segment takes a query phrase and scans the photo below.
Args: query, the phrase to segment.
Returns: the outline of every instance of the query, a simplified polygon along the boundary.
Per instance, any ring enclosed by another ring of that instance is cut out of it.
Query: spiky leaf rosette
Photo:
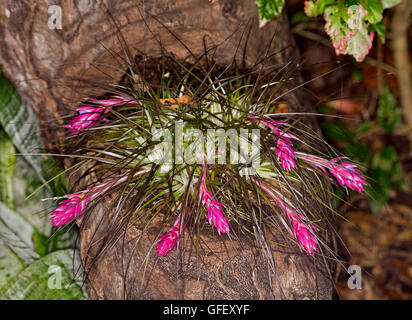
[[[116,89],[103,98],[90,99],[77,109],[78,115],[68,122],[70,156],[81,159],[71,169],[76,170],[82,166],[92,167],[87,172],[92,182],[89,188],[66,197],[52,214],[52,224],[61,225],[87,213],[92,220],[92,206],[107,194],[113,193],[116,210],[124,210],[124,215],[114,215],[112,224],[120,223],[126,215],[129,221],[147,226],[156,221],[154,217],[162,217],[164,224],[159,225],[159,236],[154,246],[161,256],[182,245],[180,239],[184,232],[192,233],[194,241],[199,241],[199,235],[209,223],[220,236],[236,238],[242,234],[258,239],[269,230],[280,235],[276,241],[282,246],[293,246],[293,241],[309,256],[335,256],[325,241],[334,212],[331,203],[334,185],[362,192],[366,184],[362,174],[355,165],[339,156],[313,131],[300,121],[307,115],[302,113],[277,113],[277,107],[283,94],[279,93],[283,83],[288,80],[288,72],[281,72],[275,67],[264,67],[256,71],[244,72],[210,69],[205,69],[198,65],[188,66],[170,59],[163,66],[159,81],[148,81],[140,75],[129,74],[125,85],[113,85]],[[101,182],[93,184],[93,177],[98,177]]]

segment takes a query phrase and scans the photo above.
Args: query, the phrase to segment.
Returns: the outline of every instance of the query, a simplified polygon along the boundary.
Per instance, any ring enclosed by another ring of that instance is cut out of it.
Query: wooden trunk
[[[123,59],[127,55],[133,57],[138,54],[156,57],[165,52],[171,53],[179,60],[189,60],[212,47],[214,60],[222,66],[227,65],[233,58],[250,66],[263,54],[279,52],[271,57],[271,63],[296,63],[298,58],[285,13],[260,29],[254,0],[222,0],[209,2],[205,0],[148,0],[144,1],[128,0],[101,0],[55,1],[61,3],[62,29],[49,29],[48,22],[52,14],[48,13],[49,1],[15,0],[0,2],[0,62],[4,71],[16,87],[23,100],[36,112],[40,123],[46,148],[52,149],[61,142],[64,135],[62,116],[72,113],[81,98],[103,94],[103,88],[90,86],[90,82],[119,81],[126,63]],[[102,231],[98,222],[108,213],[103,205],[93,213],[93,219],[88,219],[81,229],[81,251],[85,269],[88,273],[90,297],[94,299],[272,299],[330,299],[333,285],[302,255],[291,252],[280,252],[273,248],[277,277],[270,273],[255,244],[243,245],[235,249],[228,240],[220,240],[217,235],[204,235],[203,240],[209,244],[209,252],[202,252],[202,260],[195,254],[182,258],[171,252],[166,258],[157,259],[153,253],[147,261],[146,278],[142,280],[143,270],[135,266],[141,264],[139,252],[146,252],[152,240],[150,236],[137,247],[134,241],[141,231],[137,226],[131,226],[117,244],[102,257],[94,261],[95,252],[93,242],[98,240]],[[298,90],[287,96],[287,103],[290,108],[301,111],[307,107],[304,97]],[[300,76],[296,73],[288,86],[292,87],[299,84]]]

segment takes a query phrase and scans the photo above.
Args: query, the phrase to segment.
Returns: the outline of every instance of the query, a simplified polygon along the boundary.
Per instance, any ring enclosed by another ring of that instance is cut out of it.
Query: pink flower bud
[[[60,226],[69,223],[75,219],[76,217],[80,217],[84,215],[84,210],[89,202],[93,199],[105,192],[110,188],[114,186],[127,180],[129,176],[124,176],[119,179],[112,180],[92,188],[83,192],[65,195],[66,200],[61,201],[59,205],[51,214],[50,219],[53,226]]]
[[[209,223],[213,224],[218,232],[219,236],[222,233],[229,233],[229,225],[228,221],[223,212],[224,206],[222,203],[215,201],[211,193],[207,190],[206,185],[206,179],[205,168],[204,166],[202,176],[200,189],[199,194],[199,198],[200,196],[202,202],[206,207],[208,215],[208,219]]]
[[[51,217],[51,222],[53,226],[60,226],[69,223],[77,217],[84,215],[84,210],[87,204],[91,199],[91,197],[85,197],[85,193],[76,193],[74,194],[69,194],[65,196],[68,200],[63,200],[57,208],[52,212]]]
[[[69,132],[75,135],[81,134],[81,131],[91,126],[93,126],[100,117],[103,112],[103,108],[97,108],[90,106],[86,106],[78,108],[79,114],[73,119],[68,122],[68,125],[65,125]]]
[[[287,172],[297,167],[295,160],[295,154],[292,147],[292,140],[299,140],[295,135],[284,132],[276,127],[283,125],[283,123],[277,121],[271,120],[272,121],[261,120],[256,116],[251,116],[248,118],[255,121],[259,120],[264,125],[271,129],[275,137],[276,143],[275,147],[276,151],[277,160],[281,162],[283,169]]]
[[[166,255],[169,251],[173,249],[177,242],[179,238],[179,236],[180,230],[179,232],[180,224],[180,217],[179,215],[174,224],[169,230],[166,234],[162,235],[158,240],[158,244],[156,247],[159,256]]]
[[[280,159],[283,169],[287,172],[297,167],[296,163],[294,160],[296,156],[291,146],[291,143],[289,139],[287,139],[279,137],[276,142],[276,152],[277,160],[279,160]]]
[[[104,107],[98,107],[90,105],[80,106],[82,107],[77,108],[78,115],[73,119],[68,122],[65,126],[71,134],[77,135],[81,133],[81,131],[89,127],[93,126],[102,115],[103,114],[108,113],[113,106],[119,106],[127,104],[140,104],[136,101],[130,101],[122,97],[118,97],[118,99],[90,99],[93,103],[102,105]]]
[[[335,165],[331,165],[329,169],[332,175],[336,178],[338,182],[341,186],[345,186],[360,193],[364,191],[364,189],[367,184],[363,175],[361,171],[353,164],[345,162]]]
[[[224,216],[223,211],[224,205],[218,202],[214,202],[208,205],[207,204],[208,219],[209,223],[213,224],[215,227],[219,235],[222,233],[229,233],[229,226],[227,218]]]
[[[319,250],[317,246],[318,242],[316,237],[312,232],[320,230],[313,224],[309,222],[305,222],[306,218],[302,215],[297,213],[294,209],[289,206],[276,195],[273,191],[259,183],[253,180],[255,184],[256,184],[273,199],[278,206],[286,213],[288,219],[292,226],[292,231],[298,243],[309,256],[313,256],[314,252]]]
[[[314,156],[301,155],[300,158],[304,160],[311,165],[320,168],[328,177],[328,172],[334,177],[341,186],[345,186],[351,189],[360,193],[364,191],[365,188],[368,184],[365,179],[361,171],[357,169],[355,164],[346,162],[336,163],[343,158],[338,158],[327,160]]]
[[[303,222],[304,218],[302,215],[298,215],[298,219],[295,214],[289,211],[288,216],[293,225],[293,232],[299,244],[304,250],[308,255],[313,256],[314,252],[319,251],[317,245],[318,241],[315,235],[309,230],[308,223]],[[319,230],[316,226],[312,224],[311,226],[312,230],[318,231]]]

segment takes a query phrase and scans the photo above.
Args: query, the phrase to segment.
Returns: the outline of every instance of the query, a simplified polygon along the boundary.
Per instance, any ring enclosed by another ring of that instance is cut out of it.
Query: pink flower
[[[93,199],[105,192],[112,187],[127,180],[128,179],[127,175],[119,179],[115,179],[92,188],[82,192],[70,194],[65,195],[66,200],[61,201],[59,205],[51,214],[50,218],[53,226],[60,226],[71,222],[77,217],[83,216],[84,210],[89,202]]]
[[[276,143],[276,154],[278,162],[280,158],[283,169],[287,172],[297,167],[295,160],[294,160],[296,156],[291,146],[291,141],[288,139],[283,138],[279,137]]]
[[[208,219],[209,223],[214,225],[219,235],[222,233],[229,233],[229,225],[228,221],[223,212],[224,206],[222,203],[215,201],[211,193],[207,190],[206,185],[206,179],[205,166],[203,170],[199,195],[203,204],[207,207]]]
[[[355,164],[346,162],[336,163],[343,158],[334,158],[329,161],[318,157],[312,156],[307,156],[303,155],[299,157],[304,160],[310,164],[321,169],[327,176],[329,171],[336,179],[339,185],[348,187],[348,188],[360,193],[364,191],[366,185],[368,185],[361,171],[357,169]]]
[[[329,169],[330,173],[336,178],[338,182],[341,186],[345,186],[360,193],[364,191],[364,189],[367,184],[363,175],[361,171],[353,164],[345,162],[330,166]],[[334,158],[330,161],[336,161]]]
[[[65,125],[69,132],[75,135],[81,134],[81,131],[89,127],[93,126],[103,113],[107,113],[109,111],[101,107],[84,106],[77,109],[79,113],[75,118],[69,121],[67,125]]]
[[[276,140],[276,152],[277,160],[281,162],[283,169],[287,172],[297,167],[295,160],[296,156],[292,147],[292,140],[299,140],[295,135],[287,133],[277,128],[279,126],[283,125],[283,123],[277,121],[271,120],[272,121],[261,120],[256,116],[251,116],[248,118],[255,121],[259,120],[264,125],[268,127],[272,130]]]
[[[85,193],[75,193],[73,194],[69,194],[65,196],[66,200],[63,200],[57,208],[52,212],[51,217],[51,222],[53,226],[60,226],[71,222],[75,218],[84,214],[84,210],[86,206],[91,199],[90,196],[85,198]]]
[[[102,107],[87,105],[77,108],[78,115],[73,119],[69,121],[67,125],[65,125],[69,132],[75,135],[80,134],[82,130],[83,130],[94,125],[101,116],[103,114],[108,113],[113,106],[119,106],[127,104],[138,104],[138,101],[130,101],[122,97],[118,97],[118,99],[90,99],[94,104],[98,105],[102,105]]]
[[[319,230],[315,225],[305,221],[307,219],[302,215],[297,213],[294,209],[289,206],[276,195],[273,191],[259,183],[253,180],[263,191],[267,193],[286,214],[290,224],[291,222],[293,233],[298,243],[302,248],[309,256],[313,256],[315,251],[320,252],[317,246],[318,242],[316,237],[313,233],[313,231],[317,231]]]
[[[156,247],[159,256],[166,255],[169,251],[173,249],[177,242],[179,238],[179,236],[180,230],[179,232],[180,224],[180,216],[178,216],[174,224],[169,230],[166,234],[162,235],[158,240],[159,243]]]
[[[308,255],[313,256],[315,251],[319,252],[317,245],[318,241],[315,235],[310,231],[307,223],[303,222],[305,219],[301,214],[296,217],[296,213],[293,214],[287,211],[289,220],[293,225],[293,232],[298,242],[303,249]],[[312,224],[311,226],[312,230],[320,231],[316,226]]]

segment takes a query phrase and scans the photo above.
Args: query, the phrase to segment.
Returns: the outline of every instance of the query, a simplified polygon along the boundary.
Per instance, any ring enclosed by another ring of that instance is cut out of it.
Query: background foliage
[[[53,205],[53,201],[41,201],[45,198],[61,195],[65,187],[64,179],[49,185],[47,181],[58,172],[58,166],[52,159],[33,155],[40,151],[41,142],[36,120],[33,113],[21,101],[13,87],[4,76],[0,73],[0,299],[86,299],[78,255],[74,250],[74,231],[52,230],[48,218],[48,214]]]

